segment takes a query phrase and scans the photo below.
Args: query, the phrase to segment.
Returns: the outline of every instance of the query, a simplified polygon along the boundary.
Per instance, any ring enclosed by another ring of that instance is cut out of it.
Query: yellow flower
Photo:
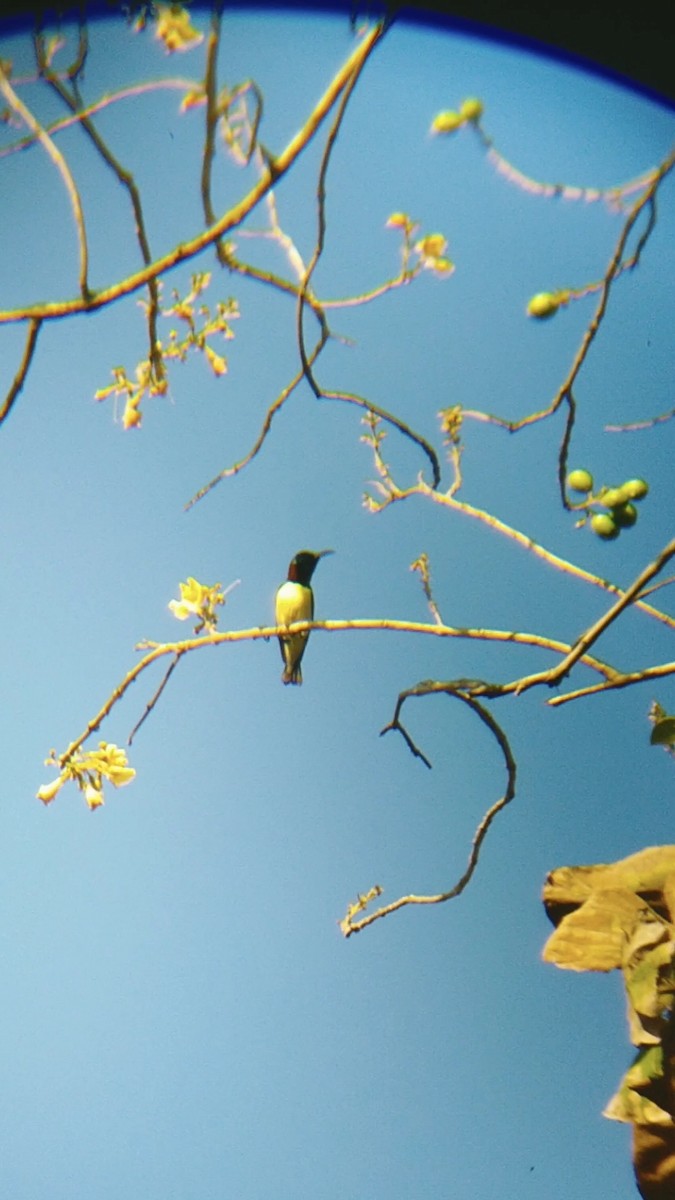
[[[52,802],[62,787],[66,780],[66,776],[62,773],[58,778],[51,783],[41,786],[36,794],[37,798],[47,805]]]
[[[385,227],[390,228],[400,228],[407,229],[410,227],[411,223],[410,219],[407,214],[400,212],[396,212],[391,214],[385,223]]]
[[[443,276],[451,274],[455,268],[451,260],[444,256],[447,245],[447,239],[441,234],[429,234],[416,243],[414,249],[419,254],[421,266],[425,269],[430,269]]]
[[[96,770],[116,787],[126,786],[135,776],[135,769],[129,767],[125,751],[114,744],[107,743],[102,741],[99,745],[99,750],[94,752],[91,757]]]
[[[88,783],[83,789],[83,795],[88,806],[91,811],[104,804],[102,788]]]
[[[455,265],[452,261],[445,257],[439,257],[433,260],[430,259],[426,265],[438,275],[445,276],[452,274],[455,269]]]
[[[228,369],[227,362],[225,358],[219,355],[205,342],[204,350],[210,365],[213,371],[216,376],[221,376],[227,373]]]
[[[437,258],[442,255],[447,247],[447,240],[442,234],[432,234],[426,236],[416,244],[415,249],[423,258]]]
[[[203,36],[191,25],[188,12],[179,3],[169,5],[157,5],[157,12],[158,16],[155,35],[158,40],[162,40],[168,53],[191,49],[203,41]]]
[[[181,600],[170,600],[168,607],[175,617],[180,620],[185,620],[194,615],[198,617],[198,622],[194,629],[197,634],[205,628],[212,630],[216,628],[217,619],[216,607],[225,604],[225,594],[220,583],[210,586],[200,584],[195,578],[189,577],[186,583],[180,583]],[[231,590],[234,584],[226,591]]]
[[[180,620],[187,620],[190,616],[198,614],[206,590],[194,577],[189,577],[186,583],[179,583],[181,597],[180,601],[172,600],[168,606],[176,618]]]
[[[142,414],[138,406],[141,397],[135,398],[130,398],[125,407],[122,419],[122,425],[125,430],[136,427],[140,427],[142,420]]]
[[[129,766],[125,751],[113,744],[100,741],[98,749],[88,752],[73,763],[74,769],[73,773],[80,781],[89,776],[83,789],[86,797],[87,785],[102,790],[102,779],[105,778],[116,787],[124,786],[134,778],[136,773],[134,769]]]

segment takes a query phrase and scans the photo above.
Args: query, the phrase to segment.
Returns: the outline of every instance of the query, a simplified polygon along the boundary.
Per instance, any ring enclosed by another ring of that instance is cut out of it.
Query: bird
[[[324,550],[318,552],[303,550],[295,554],[289,565],[287,579],[277,590],[275,602],[276,625],[287,626],[299,621],[312,621],[314,616],[314,598],[310,582],[319,560],[334,551]],[[301,661],[307,645],[309,632],[278,634],[284,669],[281,677],[284,684],[302,685]]]

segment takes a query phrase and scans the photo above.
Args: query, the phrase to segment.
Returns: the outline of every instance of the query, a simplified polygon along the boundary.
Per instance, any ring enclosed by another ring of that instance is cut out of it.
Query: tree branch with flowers
[[[522,319],[543,332],[575,310],[590,310],[553,394],[528,402],[520,416],[457,401],[453,394],[421,396],[411,418],[389,378],[381,386],[346,387],[327,349],[350,343],[336,328],[341,317],[433,280],[450,293],[464,265],[447,235],[400,208],[381,212],[383,236],[399,251],[391,266],[345,294],[324,294],[319,268],[334,240],[330,193],[338,141],[349,134],[349,113],[393,22],[386,20],[360,25],[349,51],[286,143],[270,148],[263,89],[252,76],[223,83],[222,10],[217,4],[207,25],[178,5],[157,5],[132,17],[128,37],[152,31],[155,49],[197,65],[193,75],[152,79],[94,97],[83,95],[91,37],[84,18],[71,41],[38,25],[34,37],[35,74],[16,79],[9,61],[0,61],[0,86],[10,140],[0,147],[0,161],[25,153],[46,155],[56,186],[67,196],[73,252],[72,295],[18,304],[0,310],[0,334],[14,325],[24,334],[18,361],[0,408],[0,425],[14,412],[40,353],[44,327],[96,314],[134,297],[142,316],[144,353],[134,365],[103,365],[95,400],[111,403],[116,421],[132,436],[146,436],[161,400],[180,392],[181,366],[198,361],[220,388],[226,388],[238,328],[249,319],[234,292],[241,281],[277,296],[293,320],[292,367],[265,396],[260,418],[243,450],[219,459],[215,473],[184,501],[187,509],[204,503],[216,488],[247,470],[270,449],[278,416],[305,394],[356,415],[373,476],[361,499],[371,519],[383,521],[394,507],[412,506],[496,535],[515,558],[523,554],[565,583],[603,598],[604,608],[573,636],[504,621],[505,627],[453,624],[443,616],[449,604],[432,583],[437,564],[421,542],[412,565],[429,615],[426,620],[382,616],[295,622],[289,630],[338,637],[407,635],[491,646],[495,653],[492,676],[404,680],[382,733],[396,733],[415,760],[430,769],[429,751],[403,719],[413,703],[441,695],[467,709],[498,756],[503,782],[475,825],[463,871],[442,890],[420,890],[385,899],[384,885],[367,880],[339,923],[347,939],[405,907],[441,905],[461,895],[474,877],[488,832],[516,795],[517,759],[507,729],[494,715],[494,704],[539,688],[551,710],[612,692],[668,680],[675,672],[671,656],[652,653],[647,636],[636,646],[626,637],[621,664],[605,636],[634,617],[644,627],[672,635],[675,622],[665,603],[675,545],[670,536],[622,583],[620,565],[606,574],[575,561],[487,504],[466,498],[481,438],[504,436],[505,464],[516,436],[540,426],[552,431],[545,458],[564,518],[596,547],[640,536],[641,514],[661,500],[631,466],[627,479],[604,479],[606,468],[581,462],[575,443],[585,375],[621,291],[634,285],[653,248],[660,204],[675,164],[675,149],[629,180],[608,186],[538,181],[497,148],[483,99],[472,95],[433,116],[426,130],[438,154],[452,155],[453,140],[473,138],[478,153],[499,183],[539,204],[593,205],[616,224],[603,269],[593,265],[577,280],[541,279],[540,290],[522,298]],[[288,630],[275,625],[222,630],[219,624],[231,585],[204,583],[190,574],[168,606],[176,620],[194,623],[191,637],[138,643],[140,656],[63,751],[51,750],[46,764],[57,773],[36,792],[46,806],[72,783],[92,811],[102,807],[107,788],[123,788],[136,777],[126,749],[99,737],[119,702],[142,677],[149,693],[128,738],[128,747],[157,708],[180,662],[197,652],[277,637]],[[200,153],[194,184],[202,219],[161,250],[142,188],[101,128],[115,108],[162,96],[178,100],[180,120],[195,125]],[[126,197],[130,237],[140,264],[95,287],[96,221],[87,206],[85,183],[64,147],[69,136],[78,134]],[[282,185],[313,151],[310,188],[314,219],[307,246],[293,236]],[[654,746],[675,757],[675,716],[657,699],[644,711]],[[627,1093],[611,1115],[649,1126],[655,1110],[635,1099],[645,1080],[630,1076]],[[666,404],[662,410],[605,427],[612,432],[665,431],[675,411]],[[660,916],[655,974],[672,966],[672,911]],[[637,900],[624,897],[625,941],[641,937],[646,921],[641,890]],[[213,176],[224,163],[238,172],[236,189],[219,206]],[[502,649],[537,655],[537,669],[511,669]],[[660,974],[651,993],[672,1015],[672,997]],[[667,1030],[659,1028],[660,1069],[671,1071]],[[41,103],[46,94],[67,111],[57,119]],[[393,464],[400,446],[411,452],[403,469]],[[613,901],[603,896],[599,907],[604,924]]]

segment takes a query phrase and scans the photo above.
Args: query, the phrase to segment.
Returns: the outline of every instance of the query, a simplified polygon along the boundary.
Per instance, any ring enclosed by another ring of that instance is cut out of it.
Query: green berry
[[[461,128],[465,122],[465,118],[456,112],[449,110],[437,114],[433,120],[431,126],[431,132],[435,134],[447,134],[452,133]]]
[[[625,503],[612,508],[611,516],[618,527],[627,528],[632,526],[636,523],[638,515],[637,508],[631,503]]]
[[[603,539],[608,540],[612,540],[618,537],[620,531],[612,516],[606,513],[597,513],[593,515],[590,523],[594,533]]]
[[[621,489],[625,495],[629,500],[640,500],[648,494],[649,488],[648,484],[643,479],[632,479],[623,484]]]
[[[484,113],[484,106],[480,100],[472,97],[464,100],[460,107],[460,116],[467,121],[478,121]]]
[[[577,469],[570,472],[567,477],[567,486],[572,490],[584,493],[591,492],[593,487],[593,477],[586,469]]]
[[[601,494],[600,499],[603,504],[609,508],[614,508],[622,505],[628,502],[632,498],[626,491],[624,487],[616,488],[608,488]]]
[[[547,319],[553,316],[558,310],[560,303],[558,296],[552,293],[543,292],[535,295],[529,301],[526,309],[527,315],[539,319]]]

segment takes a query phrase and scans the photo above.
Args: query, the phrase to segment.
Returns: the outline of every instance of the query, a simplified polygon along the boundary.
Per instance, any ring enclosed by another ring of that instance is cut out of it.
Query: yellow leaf
[[[622,965],[627,942],[646,906],[632,891],[617,888],[604,890],[593,894],[574,911],[565,916],[544,947],[542,958],[564,969],[582,971],[609,971]]]

